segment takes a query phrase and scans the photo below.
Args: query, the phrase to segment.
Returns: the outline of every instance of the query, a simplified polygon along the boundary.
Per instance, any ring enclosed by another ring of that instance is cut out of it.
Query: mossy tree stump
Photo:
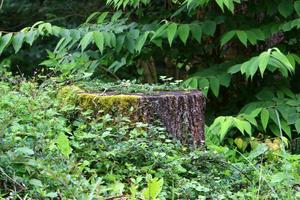
[[[149,94],[136,93],[134,94],[119,94],[112,92],[95,93],[81,92],[77,88],[77,102],[83,109],[91,109],[95,111],[101,111],[101,113],[108,113],[114,115],[127,115],[135,121],[145,122],[150,124],[156,120],[160,120],[165,127],[168,133],[185,144],[191,144],[194,146],[203,146],[205,142],[204,125],[205,98],[202,92],[196,90],[188,91],[156,91]]]

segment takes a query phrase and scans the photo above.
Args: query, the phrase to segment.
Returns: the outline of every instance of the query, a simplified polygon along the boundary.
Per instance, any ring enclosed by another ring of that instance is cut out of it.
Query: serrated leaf
[[[200,43],[201,43],[202,33],[202,29],[200,25],[195,23],[191,23],[193,24],[190,24],[190,28],[193,38]]]
[[[85,35],[80,42],[80,44],[79,44],[81,47],[81,51],[84,51],[87,47],[92,41],[93,37],[93,32],[89,32],[86,34]]]
[[[180,25],[178,29],[178,33],[179,37],[184,44],[186,44],[187,40],[189,36],[190,29],[189,25],[185,24],[181,25]]]
[[[1,55],[4,49],[8,46],[10,42],[12,37],[12,33],[9,33],[1,37],[0,38],[0,55]]]
[[[234,31],[230,31],[226,33],[222,36],[221,41],[221,46],[223,46],[235,36],[236,32]]]
[[[269,121],[270,115],[269,111],[268,110],[264,108],[263,110],[262,108],[261,114],[260,114],[262,126],[264,130],[265,132]]]
[[[166,30],[167,32],[168,41],[170,45],[171,46],[176,34],[177,29],[177,25],[176,23],[172,23],[170,24],[169,24]]]
[[[270,53],[269,51],[265,52],[264,52],[259,55],[258,60],[259,69],[262,77],[263,77],[264,71],[265,71],[268,64],[269,63]]]
[[[104,37],[102,32],[96,31],[93,33],[93,38],[95,42],[96,46],[97,46],[101,53],[102,54],[103,54],[104,46]]]
[[[246,46],[247,46],[247,35],[245,31],[236,31],[237,36],[240,41]]]
[[[56,141],[58,149],[59,149],[64,156],[69,157],[70,153],[71,155],[72,149],[70,145],[68,137],[63,133],[60,133],[58,136]]]

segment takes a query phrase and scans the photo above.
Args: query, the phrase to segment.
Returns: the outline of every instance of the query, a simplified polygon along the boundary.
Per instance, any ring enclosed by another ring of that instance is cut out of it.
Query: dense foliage
[[[147,199],[153,186],[157,192],[149,199],[162,198],[183,198],[192,199],[209,197],[219,199],[226,198],[239,199],[245,196],[267,199],[269,194],[273,198],[290,199],[297,198],[300,181],[297,166],[300,157],[290,154],[291,145],[300,133],[300,93],[299,74],[300,54],[299,50],[300,0],[262,0],[258,1],[238,0],[77,0],[58,1],[54,0],[23,0],[15,1],[1,0],[0,5],[0,105],[0,196],[41,197],[94,198],[129,195]],[[118,81],[121,92],[148,92],[155,87],[164,88],[190,88],[202,90],[207,97],[206,126],[206,142],[210,151],[200,152],[169,141],[164,131],[159,126],[150,128],[142,123],[135,124],[123,117],[114,120],[108,115],[102,118],[93,118],[90,113],[56,99],[58,88],[62,85],[75,83],[92,90],[115,88],[114,81]],[[18,74],[23,78],[12,78]],[[132,81],[119,82],[124,79]],[[160,82],[160,86],[153,85]]]
[[[285,152],[268,150],[267,145],[261,145],[253,152],[240,158],[236,157],[237,152],[223,147],[211,147],[211,151],[203,151],[189,148],[173,141],[158,123],[155,127],[140,123],[132,123],[125,117],[112,118],[108,115],[96,118],[89,112],[62,102],[56,99],[58,85],[54,82],[49,80],[39,85],[35,82],[29,82],[23,81],[16,86],[13,82],[0,82],[0,120],[1,124],[0,171],[0,196],[22,199],[28,197],[36,198],[91,199],[112,199],[116,198],[145,199],[204,199],[208,198],[217,199],[234,199],[259,197],[266,200],[270,197],[290,199],[295,195],[299,196],[299,156],[286,155]],[[149,197],[147,191],[151,191]]]

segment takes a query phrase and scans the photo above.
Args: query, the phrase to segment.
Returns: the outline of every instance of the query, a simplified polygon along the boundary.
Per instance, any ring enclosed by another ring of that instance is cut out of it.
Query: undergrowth
[[[121,116],[114,118],[108,115],[98,117],[89,112],[62,102],[56,97],[59,86],[54,82],[49,80],[41,84],[31,81],[22,80],[17,84],[11,81],[0,81],[0,197],[12,199],[41,199],[54,198],[63,199],[295,199],[300,198],[300,175],[299,166],[300,157],[281,150],[273,151],[264,144],[260,144],[250,153],[242,154],[235,150],[231,150],[226,147],[208,145],[207,150],[192,149],[171,139],[158,122],[154,125],[131,122],[128,118]]]

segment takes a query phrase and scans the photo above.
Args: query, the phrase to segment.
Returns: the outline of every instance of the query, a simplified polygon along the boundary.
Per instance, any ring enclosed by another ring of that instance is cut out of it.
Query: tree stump
[[[205,141],[204,126],[204,114],[206,102],[204,94],[201,92],[196,90],[186,91],[155,91],[150,94],[135,93],[133,94],[118,94],[114,92],[92,93],[84,92],[77,90],[77,102],[79,106],[85,109],[91,109],[95,111],[101,111],[101,113],[108,113],[112,115],[120,115],[120,114],[129,116],[132,120],[150,124],[157,120],[159,120],[166,129],[168,133],[172,135],[174,139],[179,139],[183,144],[187,144],[195,146],[204,146]]]

